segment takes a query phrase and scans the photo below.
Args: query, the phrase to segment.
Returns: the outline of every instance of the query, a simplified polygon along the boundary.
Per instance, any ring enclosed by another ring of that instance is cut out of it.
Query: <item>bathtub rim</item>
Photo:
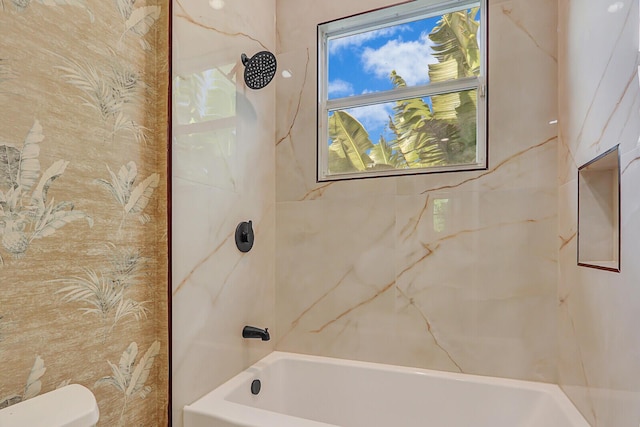
[[[299,421],[299,427],[340,427],[334,425],[278,413],[251,406],[252,411],[246,411],[247,405],[229,400],[228,396],[240,387],[249,383],[254,379],[266,368],[276,362],[284,360],[298,360],[308,362],[384,371],[392,373],[410,374],[442,379],[491,385],[508,388],[524,389],[540,393],[548,396],[558,405],[558,409],[571,421],[572,425],[589,427],[588,422],[558,384],[526,380],[453,372],[364,361],[281,351],[273,351],[192,403],[184,406],[184,412],[185,422],[189,412],[202,415],[213,415],[229,422],[238,423],[244,423],[248,426],[255,425],[250,423],[257,421],[272,421],[274,426],[278,426],[279,420],[293,418]],[[255,417],[258,413],[259,418]]]

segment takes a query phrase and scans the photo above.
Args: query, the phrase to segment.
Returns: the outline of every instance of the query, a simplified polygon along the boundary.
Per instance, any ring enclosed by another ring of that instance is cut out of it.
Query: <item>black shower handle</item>
[[[254,241],[254,232],[252,226],[252,221],[238,223],[235,234],[235,239],[236,245],[241,252],[248,252],[252,248]]]

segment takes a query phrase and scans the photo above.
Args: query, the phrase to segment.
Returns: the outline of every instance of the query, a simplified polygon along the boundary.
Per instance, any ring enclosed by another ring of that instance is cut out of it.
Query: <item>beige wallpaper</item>
[[[83,384],[95,393],[101,411],[100,426],[152,426],[166,424],[167,386],[167,248],[166,123],[168,4],[162,0],[135,1],[55,0],[0,0],[0,284],[2,291],[0,298],[0,407],[11,405],[71,382]]]

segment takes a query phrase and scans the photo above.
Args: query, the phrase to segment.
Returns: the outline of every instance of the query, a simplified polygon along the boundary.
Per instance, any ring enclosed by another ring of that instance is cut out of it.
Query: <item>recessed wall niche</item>
[[[579,168],[578,181],[578,265],[616,272],[620,272],[620,175],[618,146],[617,145]]]

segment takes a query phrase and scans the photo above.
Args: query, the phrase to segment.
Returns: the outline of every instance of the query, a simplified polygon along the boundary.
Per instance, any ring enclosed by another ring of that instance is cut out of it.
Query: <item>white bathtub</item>
[[[274,352],[184,409],[184,427],[433,427],[590,427],[557,385],[476,376],[279,352]],[[256,379],[261,381],[261,390],[258,395],[251,394],[251,382]]]

